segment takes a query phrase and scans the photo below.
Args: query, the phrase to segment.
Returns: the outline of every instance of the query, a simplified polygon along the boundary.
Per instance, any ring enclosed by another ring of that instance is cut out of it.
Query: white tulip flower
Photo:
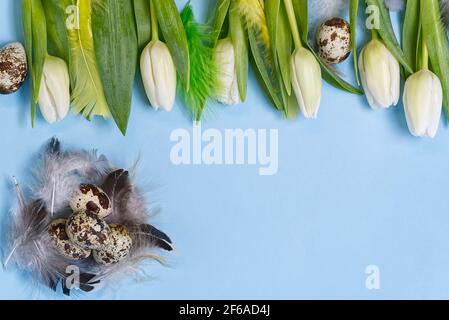
[[[308,50],[302,47],[300,47],[293,52],[291,65],[292,67],[292,85],[301,111],[304,116],[312,119],[316,118],[319,110],[321,100],[322,88],[321,68],[315,56]]]
[[[374,110],[387,108],[398,103],[400,96],[400,66],[396,59],[379,39],[374,39],[365,46],[360,55],[359,60],[359,64],[360,76],[367,99],[370,105]]]
[[[434,138],[439,126],[442,108],[443,98],[443,94],[441,82],[437,76],[427,69],[424,69],[412,75],[407,79],[404,90],[403,101],[408,126],[410,131],[414,136]]]
[[[176,69],[170,52],[166,44],[158,40],[154,40],[149,43],[142,53],[140,64],[143,83],[148,98],[153,108],[157,110],[160,108],[168,112],[172,111],[176,95]]]
[[[45,60],[39,93],[38,101],[41,112],[45,120],[51,124],[61,120],[67,116],[70,106],[70,84],[68,68],[64,60],[48,55]]]

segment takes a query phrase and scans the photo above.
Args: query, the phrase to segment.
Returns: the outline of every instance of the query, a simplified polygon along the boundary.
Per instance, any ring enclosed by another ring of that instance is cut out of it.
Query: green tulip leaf
[[[42,0],[42,2],[45,13],[47,25],[51,26],[51,28],[47,28],[48,38],[48,54],[58,57],[62,59],[68,64],[69,62],[69,50],[67,37],[66,16],[65,9],[71,4],[70,0]]]
[[[292,0],[292,2],[295,13],[296,18],[298,22],[298,26],[301,38],[304,43],[307,43],[308,41],[309,26],[308,25],[309,18],[308,7],[308,0]]]
[[[190,63],[188,43],[184,27],[174,0],[150,0],[154,1],[158,22],[162,33],[173,58],[173,60],[180,77],[186,91],[189,91],[190,81]]]
[[[274,73],[275,69],[273,62],[273,58],[270,50],[268,50],[262,45],[258,39],[258,32],[250,27],[248,31],[249,42],[256,67],[259,72],[259,75],[270,98],[277,110],[284,111],[284,107],[282,99],[280,95],[279,83]]]
[[[265,10],[270,38],[271,44],[272,56],[274,60],[275,72],[276,79],[279,79],[280,96],[283,102],[283,111],[287,119],[295,119],[297,112],[295,105],[290,98],[292,94],[291,75],[291,57],[293,49],[292,42],[292,35],[284,1],[280,0],[267,0],[265,3]]]
[[[47,28],[45,14],[41,0],[22,0],[22,19],[24,35],[24,40],[28,63],[31,76],[31,115],[32,127],[34,127],[35,119],[36,105],[38,101],[40,88],[44,65],[47,54]]]
[[[284,3],[280,6],[276,40],[276,55],[279,62],[279,66],[281,75],[283,80],[286,91],[289,96],[292,94],[291,73],[291,58],[293,50],[293,42],[291,34],[289,31],[290,29],[287,14]]]
[[[151,19],[150,0],[134,0],[133,4],[134,6],[134,13],[136,26],[137,36],[139,51],[140,52],[146,47],[151,40]]]
[[[419,34],[421,26],[420,21],[420,0],[408,0],[407,2],[404,19],[402,37],[402,43],[405,56],[408,63],[413,69],[413,71],[416,71],[418,66],[417,58],[417,49],[419,46]],[[407,73],[406,76],[408,76],[412,73]]]
[[[226,19],[226,16],[231,13],[229,10],[231,4],[231,0],[218,0],[212,20],[212,30],[214,34],[214,47],[218,40],[223,30],[223,26]],[[235,15],[238,13],[234,12],[232,13]]]
[[[291,82],[291,57],[293,49],[292,44],[292,37],[288,19],[284,4],[282,0],[267,0],[265,4],[265,8],[267,19],[267,23],[270,35],[272,53],[275,60],[276,69],[280,77],[282,78],[284,87],[287,95],[290,96],[292,91]]]
[[[98,67],[103,85],[104,92],[111,114],[122,133],[126,135],[127,127],[130,114],[133,85],[137,64],[138,50],[136,30],[134,19],[133,3],[128,0],[94,0],[93,5],[92,28],[93,33]]]
[[[422,0],[421,4],[422,34],[424,40],[427,45],[430,59],[431,67],[433,71],[440,79],[443,89],[444,104],[447,117],[449,121],[449,45],[448,43],[445,29],[442,24],[440,7],[438,0]]]
[[[355,77],[358,85],[360,85],[360,82],[358,68],[357,44],[357,20],[359,4],[359,0],[350,0],[350,20],[351,36],[350,34],[351,40],[352,51],[353,61],[353,66],[355,74]]]

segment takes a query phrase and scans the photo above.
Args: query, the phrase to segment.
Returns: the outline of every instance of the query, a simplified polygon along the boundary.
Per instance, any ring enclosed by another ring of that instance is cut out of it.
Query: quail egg
[[[17,91],[21,87],[25,80],[27,73],[27,62],[26,53],[24,48],[21,43],[11,43],[0,49],[0,94],[10,94]]]
[[[110,225],[111,231],[109,244],[105,249],[101,250],[96,250],[93,252],[93,256],[96,262],[103,265],[109,265],[117,263],[121,261],[127,257],[129,253],[132,246],[132,239],[127,228],[123,226],[119,225]]]
[[[70,202],[71,209],[75,212],[89,212],[98,215],[99,218],[104,218],[111,214],[112,210],[112,204],[107,194],[103,190],[98,187],[94,185],[88,184],[82,184],[75,191]]]
[[[347,59],[351,53],[351,49],[350,26],[348,22],[340,18],[333,18],[322,23],[317,32],[317,42],[320,57],[326,62],[330,64],[337,64]]]
[[[66,219],[59,219],[52,222],[48,227],[48,232],[51,241],[54,247],[59,254],[64,257],[71,260],[82,260],[87,258],[91,255],[91,250],[84,249],[72,243],[69,238],[66,232]]]
[[[105,248],[109,241],[110,229],[106,222],[98,217],[97,215],[87,212],[79,212],[74,214],[67,220],[66,231],[69,238],[72,242],[81,247],[87,249],[99,250]]]

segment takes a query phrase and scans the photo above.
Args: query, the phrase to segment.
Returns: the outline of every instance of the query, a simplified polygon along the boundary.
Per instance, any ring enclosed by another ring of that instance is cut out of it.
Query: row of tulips
[[[308,0],[218,0],[212,24],[200,24],[195,19],[190,4],[179,15],[173,0],[134,0],[133,6],[120,0],[122,7],[135,13],[131,26],[129,18],[116,22],[129,26],[128,43],[114,45],[127,61],[129,67],[105,69],[102,54],[111,46],[102,38],[96,42],[96,33],[109,32],[91,21],[94,17],[95,4],[114,7],[109,0],[64,0],[65,5],[74,4],[80,12],[80,30],[77,38],[67,29],[68,50],[53,50],[51,56],[46,46],[39,46],[33,41],[37,35],[46,39],[47,35],[36,31],[47,27],[41,22],[51,20],[49,3],[55,4],[57,0],[23,0],[26,47],[32,75],[33,107],[38,102],[44,118],[51,123],[61,120],[68,114],[71,104],[75,113],[81,113],[89,119],[94,116],[113,116],[122,132],[126,132],[134,77],[133,62],[129,55],[140,51],[140,71],[146,94],[152,107],[169,112],[173,109],[178,86],[181,90],[195,120],[199,121],[209,101],[214,100],[227,105],[234,105],[244,102],[246,98],[249,63],[249,55],[252,54],[255,68],[273,105],[288,118],[293,118],[299,110],[305,118],[316,118],[320,107],[323,78],[336,87],[355,94],[363,92],[344,80],[318,57],[310,43],[308,25]],[[372,30],[372,39],[362,50],[354,66],[356,75],[360,74],[360,79],[369,104],[374,109],[384,109],[397,104],[400,99],[401,67],[407,78],[403,96],[406,118],[411,133],[416,136],[434,137],[437,131],[443,103],[449,95],[449,79],[445,71],[449,71],[449,50],[443,27],[440,23],[441,12],[437,0],[408,0],[404,25],[404,46],[414,53],[403,52],[396,40],[384,0],[366,0],[366,5],[375,6],[380,10],[380,28]],[[355,49],[356,18],[360,1],[350,0],[352,45]],[[126,82],[116,70],[127,71]],[[47,30],[50,43],[52,38],[60,39]],[[89,30],[96,25],[93,36]],[[354,62],[358,54],[353,50]],[[118,96],[129,97],[122,101]],[[116,59],[115,64],[125,63]]]
[[[443,102],[443,94],[441,82],[437,76],[429,70],[426,44],[423,44],[423,65],[421,70],[408,77],[405,84],[403,96],[403,103],[407,122],[410,132],[415,136],[432,138],[436,135],[440,121]],[[396,59],[379,39],[373,39],[362,51],[359,60],[359,67],[361,79],[367,99],[371,107],[375,110],[388,108],[397,105],[400,99],[400,65]]]

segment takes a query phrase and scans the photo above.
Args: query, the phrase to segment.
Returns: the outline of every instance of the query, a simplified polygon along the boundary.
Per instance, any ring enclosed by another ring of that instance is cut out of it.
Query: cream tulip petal
[[[295,57],[293,54],[291,61],[291,67],[292,71],[291,75],[292,79],[292,84],[297,100],[301,113],[307,118],[308,116],[307,111],[305,107],[304,101],[300,86],[296,72],[295,65]]]
[[[400,97],[400,66],[398,62],[394,56],[389,52],[389,57],[388,59],[389,63],[390,77],[391,81],[390,88],[391,100],[390,100],[392,105],[396,106],[398,104]]]
[[[170,52],[166,44],[158,40],[157,40],[149,43],[149,44],[144,50],[141,57],[141,69],[142,79],[147,96],[153,108],[157,110],[160,108],[168,112],[172,110],[176,96],[176,69]]]
[[[430,114],[431,115],[429,121],[430,121],[428,131],[428,136],[432,138],[436,136],[440,122],[442,110],[443,100],[443,92],[441,82],[437,76],[433,74],[432,79],[432,86],[433,90],[431,95],[432,99]]]
[[[154,73],[151,61],[151,54],[150,54],[153,43],[150,43],[143,51],[140,64],[142,80],[145,90],[147,96],[152,106],[155,110],[158,110],[159,105],[156,99],[155,92],[156,88],[155,87],[155,83],[153,75]]]
[[[169,113],[173,108],[176,92],[176,82],[176,73],[174,64],[168,48],[165,44],[159,41],[155,44],[151,53],[153,69],[153,73],[156,89],[156,95],[159,106]]]
[[[52,98],[46,83],[45,80],[45,72],[42,77],[42,79],[39,94],[38,102],[41,113],[43,117],[48,123],[52,124],[56,122],[57,120],[57,116],[55,108],[53,107],[54,103],[52,100]]]
[[[292,83],[300,105],[300,109],[306,118],[316,118],[319,110],[322,91],[322,86],[321,69],[319,64],[314,55],[306,49],[300,48],[295,51],[292,56],[292,69],[294,81]]]
[[[362,51],[358,62],[359,66],[362,83],[369,104],[374,110],[379,109],[387,108],[398,102],[400,94],[400,70],[399,63],[380,40],[374,39],[365,46]]]
[[[441,83],[437,76],[428,70],[421,70],[408,78],[405,85],[403,100],[407,123],[410,131],[414,136],[431,138],[435,137],[440,121],[443,97]]]
[[[43,71],[38,101],[41,112],[45,120],[50,123],[54,123],[66,117],[70,107],[70,83],[68,69],[66,63],[62,59],[48,55],[44,63]]]
[[[365,95],[370,106],[373,110],[378,110],[379,108],[374,99],[374,98],[369,90],[366,79],[366,75],[364,67],[364,53],[365,49],[362,49],[361,53],[360,53],[358,66],[359,66],[360,79],[361,79],[362,86],[364,90]]]
[[[364,60],[363,58],[365,49],[363,48],[359,56],[359,60],[358,63],[360,78],[365,95],[369,104],[372,109],[377,109],[377,107],[374,103],[374,100],[371,94],[367,85],[366,78],[366,74],[364,68]]]

